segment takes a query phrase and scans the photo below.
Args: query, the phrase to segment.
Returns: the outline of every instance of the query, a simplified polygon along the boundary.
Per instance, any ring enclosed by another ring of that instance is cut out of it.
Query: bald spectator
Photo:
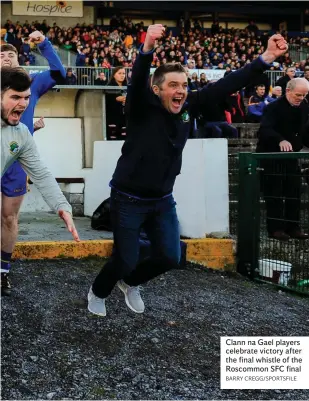
[[[265,200],[267,213],[267,228],[270,238],[285,241],[294,238],[302,240],[308,239],[309,235],[301,230],[300,223],[300,210],[301,180],[300,167],[297,159],[266,159],[262,161],[263,173],[262,188]],[[294,78],[287,83],[286,94],[270,104],[264,110],[258,135],[257,152],[300,152],[304,146],[309,147],[309,123],[308,108],[305,99],[309,91],[309,82],[304,78]]]
[[[282,89],[282,94],[285,95],[287,84],[290,80],[294,78],[296,72],[294,67],[289,67],[288,69],[287,67],[286,73],[283,77],[279,78],[276,83],[275,86],[280,86]]]

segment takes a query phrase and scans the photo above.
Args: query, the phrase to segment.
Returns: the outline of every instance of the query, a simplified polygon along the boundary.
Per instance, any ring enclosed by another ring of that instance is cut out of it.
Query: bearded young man
[[[3,67],[1,70],[1,177],[5,174],[14,162],[18,161],[22,167],[28,174],[41,193],[44,199],[53,210],[56,211],[65,222],[74,239],[79,242],[79,237],[74,225],[72,217],[72,209],[60,189],[56,181],[49,170],[41,161],[34,141],[27,127],[20,122],[22,116],[29,104],[31,95],[30,84],[31,86],[31,80],[28,74],[21,67],[9,68]],[[7,276],[8,272],[1,265],[1,295],[10,295],[11,289]],[[1,262],[8,262],[6,253],[2,249]]]
[[[18,232],[18,218],[19,212],[24,196],[27,191],[26,174],[18,162],[14,162],[6,172],[1,179],[2,206],[1,209],[1,269],[6,273],[1,273],[6,279],[1,280],[1,289],[9,295],[11,287],[8,275],[11,265],[11,258],[17,238]],[[41,53],[47,60],[50,66],[50,70],[31,75],[31,95],[28,106],[21,116],[21,122],[27,126],[31,134],[36,130],[44,126],[41,119],[35,127],[33,123],[34,113],[35,107],[39,99],[50,89],[56,85],[63,83],[66,76],[66,72],[61,62],[52,45],[46,37],[37,30],[29,35],[29,39],[36,44]],[[18,66],[18,53],[15,47],[9,44],[1,44],[0,50],[1,62],[1,68],[13,68]],[[7,288],[3,287],[7,284]]]

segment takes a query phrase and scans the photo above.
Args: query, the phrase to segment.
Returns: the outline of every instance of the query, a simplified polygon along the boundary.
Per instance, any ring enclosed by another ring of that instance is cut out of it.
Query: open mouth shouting
[[[25,109],[16,109],[18,110],[14,110],[10,113],[9,118],[10,122],[15,125],[19,123],[21,116]]]
[[[172,103],[171,101],[172,106],[172,110],[170,110],[174,113],[179,113],[181,110],[185,100],[184,96],[176,96],[172,98]]]

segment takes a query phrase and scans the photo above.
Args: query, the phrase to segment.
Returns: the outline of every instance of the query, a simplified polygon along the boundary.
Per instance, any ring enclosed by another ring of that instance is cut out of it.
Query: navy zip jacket
[[[126,101],[127,125],[127,136],[111,182],[111,186],[123,192],[143,198],[159,198],[172,193],[176,177],[181,172],[182,158],[182,152],[188,138],[190,130],[190,122],[189,113],[192,108],[206,108],[214,102],[218,103],[225,100],[226,96],[236,92],[249,84],[251,80],[264,72],[269,66],[260,57],[245,67],[228,75],[224,78],[211,85],[189,94],[181,112],[176,115],[169,113],[162,105],[159,97],[154,94],[149,84],[150,69],[154,51],[145,54],[141,50],[133,66],[131,83],[128,87],[128,92]]]

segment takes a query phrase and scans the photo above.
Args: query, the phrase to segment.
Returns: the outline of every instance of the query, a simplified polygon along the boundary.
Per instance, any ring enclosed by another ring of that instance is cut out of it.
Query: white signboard
[[[205,73],[206,76],[209,81],[214,80],[218,80],[224,77],[226,70],[216,69],[207,69],[203,70],[199,69],[193,69],[195,70],[188,69],[190,78],[194,71],[195,72],[196,72],[199,78],[202,73]]]
[[[12,1],[12,15],[32,16],[59,17],[83,17],[83,1],[51,1],[39,0],[37,1]]]
[[[215,69],[188,69],[189,77],[191,77],[193,73],[197,73],[198,77],[199,78],[202,73],[204,73],[209,81],[216,80],[223,78],[226,71],[227,70]],[[151,74],[153,74],[155,70],[155,68],[151,68]]]

